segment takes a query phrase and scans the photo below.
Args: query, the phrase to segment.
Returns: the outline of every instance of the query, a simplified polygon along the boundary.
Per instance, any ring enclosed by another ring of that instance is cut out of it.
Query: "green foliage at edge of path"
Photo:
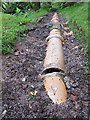
[[[13,52],[13,48],[16,41],[18,39],[22,37],[25,37],[24,31],[28,30],[30,29],[25,26],[21,24],[33,23],[37,23],[37,21],[33,20],[35,17],[38,17],[48,12],[44,9],[39,9],[41,10],[28,14],[28,16],[26,17],[16,16],[8,14],[2,13],[1,15],[0,13],[0,17],[2,17],[2,50],[4,54],[10,53]]]
[[[58,9],[59,12],[65,17],[68,22],[68,24],[73,31],[74,31],[74,35],[76,36],[77,40],[78,40],[80,41],[82,46],[84,49],[84,51],[79,53],[82,54],[83,54],[88,57],[88,38],[89,40],[88,31],[88,4],[90,3],[86,2],[83,2],[85,3],[77,3],[70,7],[67,7],[63,9]],[[84,73],[89,75],[90,73],[90,71],[89,66],[90,66],[88,61],[84,62],[83,60],[84,64],[84,67],[88,70]]]
[[[61,13],[66,19],[67,20],[70,27],[74,32],[74,36],[75,35],[77,39],[81,41],[82,47],[84,47],[84,55],[87,55],[88,47],[88,2],[83,2],[85,3],[77,3],[70,7],[67,7],[63,9],[58,9],[59,13],[60,11]]]

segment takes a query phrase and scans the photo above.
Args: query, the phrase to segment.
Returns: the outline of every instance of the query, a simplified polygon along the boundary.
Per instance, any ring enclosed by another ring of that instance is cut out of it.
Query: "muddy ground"
[[[84,118],[82,119],[88,118],[88,86],[87,88],[88,81],[88,77],[83,73],[87,70],[83,66],[83,61],[87,61],[87,59],[84,55],[80,55],[79,53],[82,49],[80,42],[73,36],[68,34],[71,30],[67,28],[68,26],[66,23],[65,19],[59,14],[60,21],[62,25],[62,35],[66,41],[61,44],[63,44],[65,63],[65,68],[66,66],[65,72],[67,75],[64,79],[64,81],[66,85],[68,96],[67,100],[63,103],[58,105],[53,103],[46,93],[44,88],[43,81],[39,76],[43,68],[43,61],[45,57],[45,52],[47,44],[46,38],[49,34],[50,30],[50,23],[49,23],[54,13],[48,13],[43,16],[38,18],[40,23],[36,24],[32,24],[28,25],[30,29],[26,35],[26,38],[21,39],[23,40],[18,40],[15,46],[14,53],[8,55],[4,55],[2,56],[3,60],[3,97],[2,95],[3,101],[3,109],[2,114],[3,118],[46,118],[51,117],[60,119],[61,118]],[[36,95],[31,95],[31,91],[35,92],[36,90]]]

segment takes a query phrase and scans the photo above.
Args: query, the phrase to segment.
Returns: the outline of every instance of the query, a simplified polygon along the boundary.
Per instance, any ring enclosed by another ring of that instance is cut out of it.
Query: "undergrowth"
[[[87,58],[88,56],[88,2],[83,2],[85,3],[77,3],[70,7],[67,7],[63,9],[58,9],[59,12],[65,17],[68,22],[69,27],[73,30],[74,34],[76,37],[79,42],[80,40],[83,49],[81,49],[80,54],[84,54]],[[89,66],[90,65],[87,60],[85,63],[84,61],[84,65],[87,70],[85,73],[85,74],[89,74],[90,73]]]
[[[16,15],[6,14],[4,13],[0,14],[0,17],[2,17],[2,52],[5,54],[13,52],[14,45],[17,39],[22,38],[20,37],[25,37],[25,36],[24,32],[30,29],[28,28],[24,25],[22,24],[33,23],[37,23],[37,21],[33,19],[36,17],[38,17],[48,12],[45,10],[39,9],[41,10],[39,10],[35,12],[35,11],[31,13],[27,13],[27,15],[22,14],[24,15],[19,14],[21,15],[18,14],[16,17]]]
[[[74,36],[75,35],[78,41],[79,39],[81,43],[83,48],[84,48],[84,55],[88,56],[87,55],[88,49],[88,2],[83,2],[85,3],[79,3],[79,4],[77,3],[70,7],[67,7],[63,9],[58,9],[58,11],[62,13],[62,14],[66,19],[67,20],[70,27],[74,32]]]

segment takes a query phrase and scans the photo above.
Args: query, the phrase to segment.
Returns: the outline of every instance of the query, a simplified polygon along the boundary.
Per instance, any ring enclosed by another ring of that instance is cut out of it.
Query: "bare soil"
[[[87,61],[87,58],[83,55],[79,54],[79,53],[82,49],[80,42],[74,36],[70,35],[65,35],[65,32],[70,33],[71,29],[65,29],[65,27],[68,27],[64,18],[59,14],[60,21],[63,26],[62,33],[62,35],[66,41],[61,44],[63,44],[65,63],[65,68],[66,66],[65,73],[68,75],[64,78],[64,82],[66,85],[68,96],[67,100],[63,103],[58,105],[59,104],[54,104],[53,102],[46,93],[45,90],[44,86],[43,81],[39,76],[43,68],[43,61],[45,57],[45,52],[47,44],[46,38],[49,34],[50,30],[49,27],[49,23],[54,13],[48,13],[41,17],[42,18],[36,18],[40,20],[38,24],[31,24],[28,26],[30,29],[26,35],[26,36],[27,37],[17,41],[15,47],[14,52],[11,54],[6,55],[2,55],[3,63],[3,93],[2,97],[3,101],[3,109],[2,114],[3,118],[19,118],[17,119],[26,118],[46,118],[51,117],[60,119],[61,118],[81,118],[85,119],[88,118],[88,101],[89,103],[88,94],[88,90],[87,86],[88,82],[88,76],[83,73],[87,70],[85,69],[83,65],[83,61]],[[34,92],[37,91],[36,95],[31,95],[30,91],[31,92]]]

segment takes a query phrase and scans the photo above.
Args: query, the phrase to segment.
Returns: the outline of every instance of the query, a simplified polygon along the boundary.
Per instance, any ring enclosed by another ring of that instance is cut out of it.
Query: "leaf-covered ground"
[[[3,110],[2,114],[3,118],[46,118],[51,117],[56,118],[54,117],[61,118],[84,118],[82,119],[88,118],[88,101],[89,103],[88,94],[88,76],[83,73],[87,70],[83,66],[83,61],[87,61],[87,59],[85,56],[78,54],[79,52],[83,50],[79,41],[73,36],[73,32],[70,30],[63,17],[59,14],[61,25],[62,23],[62,35],[66,41],[61,44],[63,44],[65,63],[65,68],[66,66],[65,72],[67,75],[64,79],[65,84],[66,84],[68,96],[67,100],[63,103],[58,105],[53,103],[46,93],[44,88],[43,81],[39,76],[42,70],[43,66],[43,61],[45,57],[45,52],[47,44],[46,38],[49,34],[50,30],[49,28],[50,24],[49,23],[54,13],[48,13],[43,16],[38,18],[40,23],[36,24],[32,24],[28,26],[30,29],[25,39],[24,39],[17,41],[15,49],[13,54],[5,55],[2,56],[3,62]]]

